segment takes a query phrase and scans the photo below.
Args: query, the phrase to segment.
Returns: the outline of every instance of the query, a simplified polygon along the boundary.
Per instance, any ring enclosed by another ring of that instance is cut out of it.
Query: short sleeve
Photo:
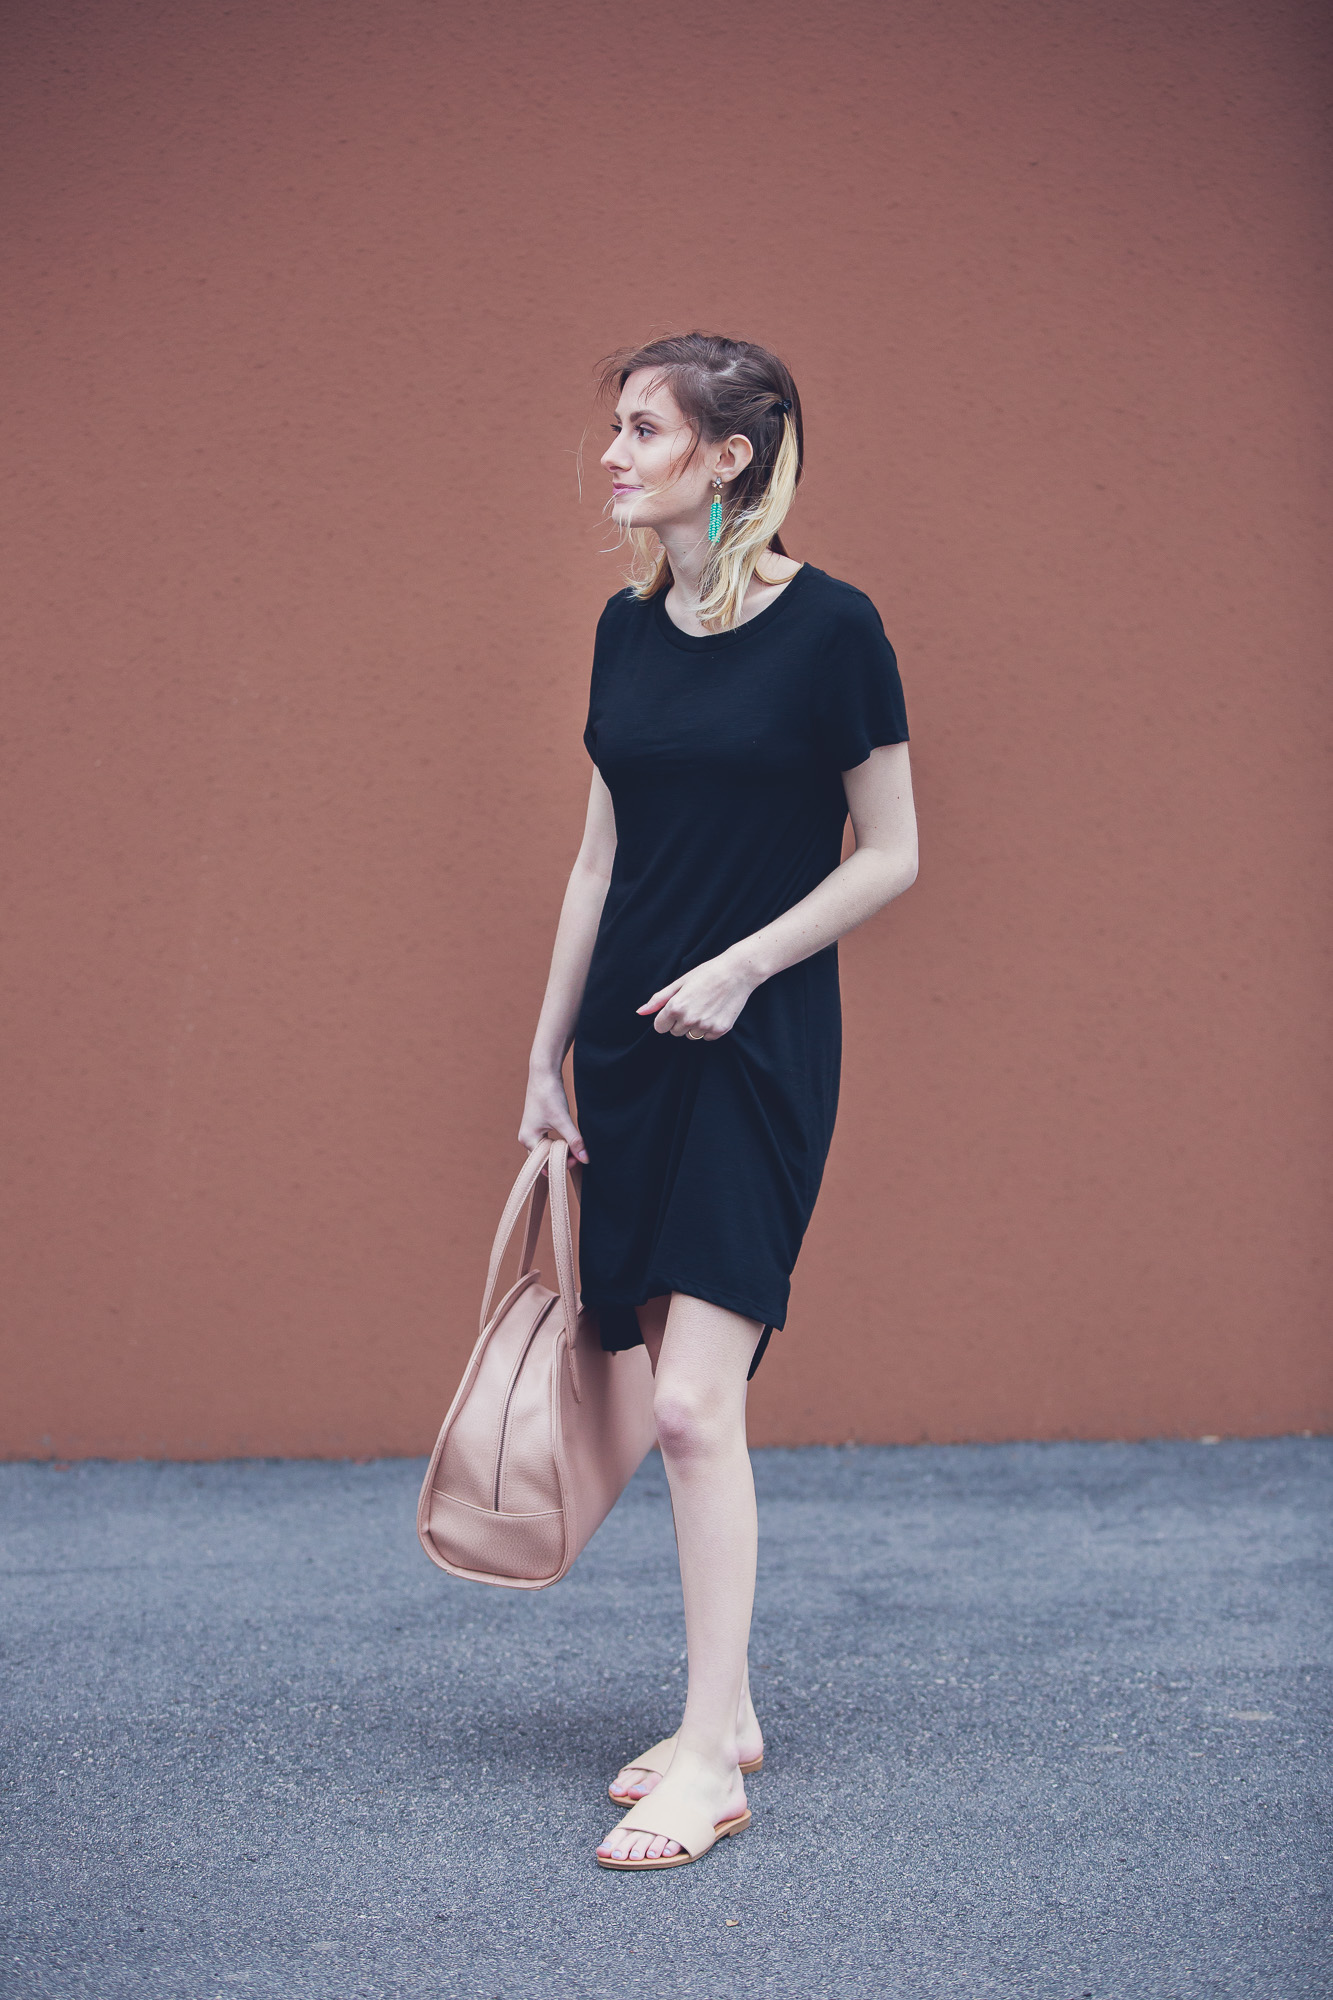
[[[598,621],[594,642],[587,715],[582,739],[592,762],[597,763],[597,742],[610,629],[615,607],[623,600],[625,593],[621,591],[608,601]]]
[[[895,654],[886,636],[877,608],[865,594],[848,588],[847,601],[839,607],[822,650],[815,701],[815,734],[821,752],[840,773],[860,766],[877,746],[908,741],[905,700]]]
[[[583,735],[583,742],[590,758],[596,763],[597,755],[596,747],[598,712],[598,676],[595,658],[590,685],[587,718]]]

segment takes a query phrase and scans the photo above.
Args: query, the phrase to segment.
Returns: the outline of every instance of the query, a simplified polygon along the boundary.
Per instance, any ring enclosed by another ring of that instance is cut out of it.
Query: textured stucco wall
[[[1330,287],[1326,12],[1304,0],[882,5],[466,8],[408,0],[15,3],[3,66],[5,703],[3,1451],[13,1454],[377,1453],[425,1449],[470,1340],[489,1235],[513,1172],[527,1048],[589,777],[580,741],[593,619],[618,577],[600,521],[599,431],[576,466],[595,358],[651,331],[702,325],[764,338],[791,360],[807,404],[810,466],[788,545],[875,596],[904,668],[923,838],[918,886],[842,947],[846,1045],[840,1126],[788,1319],[754,1386],[759,1441],[1266,1432],[1327,1425],[1328,945],[1326,806]]]

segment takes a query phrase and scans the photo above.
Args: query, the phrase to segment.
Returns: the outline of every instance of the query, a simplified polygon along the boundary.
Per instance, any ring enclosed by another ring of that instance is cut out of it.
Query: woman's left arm
[[[855,928],[913,884],[917,873],[917,831],[907,742],[880,746],[858,767],[842,775],[856,842],[855,851],[799,902],[762,928],[663,987],[637,1010],[640,1014],[656,1014],[655,1031],[713,1039],[728,1032],[754,989],[775,974],[817,952]]]

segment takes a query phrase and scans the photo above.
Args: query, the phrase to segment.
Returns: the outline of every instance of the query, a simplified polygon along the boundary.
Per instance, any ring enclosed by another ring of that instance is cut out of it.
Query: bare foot
[[[647,1796],[660,1783],[663,1774],[633,1765],[627,1765],[620,1770],[609,1788],[614,1797],[628,1805]],[[753,1763],[763,1756],[763,1738],[754,1708],[747,1691],[738,1715],[737,1745],[739,1763]],[[674,1745],[675,1735],[665,1740]]]
[[[659,1780],[656,1773],[642,1773],[646,1777],[652,1777],[661,1794],[653,1810],[666,1812],[677,1802],[707,1814],[714,1825],[743,1812],[746,1807],[744,1784],[737,1765],[726,1767],[711,1763],[695,1753],[676,1751],[669,1774]],[[680,1843],[662,1836],[627,1828],[613,1830],[599,1845],[596,1853],[604,1859],[627,1860],[669,1858],[681,1852]]]

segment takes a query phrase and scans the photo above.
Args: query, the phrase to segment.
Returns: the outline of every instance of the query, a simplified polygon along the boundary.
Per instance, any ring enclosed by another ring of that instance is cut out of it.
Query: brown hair
[[[722,536],[711,547],[703,575],[698,614],[704,625],[726,629],[735,625],[752,575],[765,551],[786,556],[779,532],[802,472],[803,426],[800,399],[790,372],[779,358],[758,344],[694,332],[658,339],[608,357],[600,366],[597,386],[602,397],[617,395],[630,375],[644,368],[669,387],[695,437],[683,463],[688,463],[701,441],[718,442],[736,433],[745,436],[754,448],[751,463],[724,488]],[[628,578],[635,595],[644,600],[669,587],[672,579],[667,555],[648,530],[628,530],[640,564]]]

